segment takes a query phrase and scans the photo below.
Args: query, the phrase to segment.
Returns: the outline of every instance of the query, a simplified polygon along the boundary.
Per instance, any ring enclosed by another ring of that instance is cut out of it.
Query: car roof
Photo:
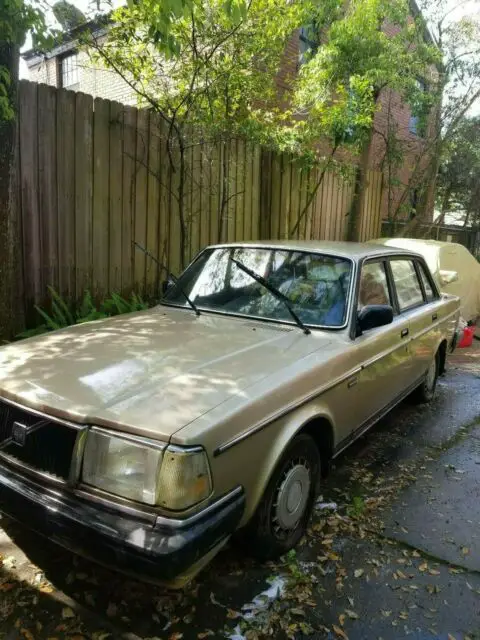
[[[367,243],[336,241],[319,241],[311,240],[307,241],[297,240],[262,240],[258,241],[235,242],[210,245],[210,248],[231,247],[251,247],[274,248],[304,251],[310,251],[354,259],[358,260],[366,257],[370,257],[378,255],[390,255],[407,254],[418,257],[418,253],[397,247],[390,247],[372,242]]]

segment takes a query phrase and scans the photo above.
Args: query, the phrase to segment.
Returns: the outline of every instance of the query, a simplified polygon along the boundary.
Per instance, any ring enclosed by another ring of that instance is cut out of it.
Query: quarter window
[[[436,297],[435,293],[425,271],[423,264],[417,263],[419,268],[420,276],[423,283],[427,299],[429,302],[433,301]]]
[[[417,275],[414,264],[412,260],[392,260],[391,263],[392,274],[396,289],[400,311],[404,311],[408,309],[416,306],[424,302],[422,290]]]
[[[391,301],[388,286],[387,278],[385,270],[385,266],[383,262],[372,262],[364,265],[362,269],[358,305],[359,310],[368,305],[391,305]]]

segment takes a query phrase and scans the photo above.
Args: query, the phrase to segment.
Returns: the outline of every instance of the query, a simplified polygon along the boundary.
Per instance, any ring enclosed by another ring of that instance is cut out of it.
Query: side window
[[[363,265],[361,274],[358,307],[359,310],[368,305],[377,305],[375,304],[391,305],[391,301],[388,286],[387,278],[385,270],[385,266],[383,262],[371,262]]]
[[[398,299],[400,311],[404,311],[410,308],[418,305],[424,303],[423,295],[413,261],[405,259],[398,259],[390,262]]]
[[[427,300],[429,302],[433,301],[436,297],[436,295],[429,280],[425,271],[425,266],[421,263],[417,263],[426,294]]]

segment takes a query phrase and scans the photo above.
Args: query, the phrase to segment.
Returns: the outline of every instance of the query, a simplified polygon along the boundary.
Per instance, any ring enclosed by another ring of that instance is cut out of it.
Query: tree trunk
[[[361,220],[363,205],[365,194],[368,184],[368,175],[370,152],[371,145],[373,138],[373,128],[363,147],[358,166],[356,170],[355,185],[353,199],[349,217],[348,236],[348,241],[360,241]]]
[[[0,42],[0,69],[5,68],[9,74],[11,81],[8,90],[8,98],[16,114],[11,120],[0,120],[0,341],[12,338],[23,326],[23,316],[19,275],[20,271],[18,257],[20,253],[19,212],[17,197],[16,153],[17,109],[19,47],[12,43]]]

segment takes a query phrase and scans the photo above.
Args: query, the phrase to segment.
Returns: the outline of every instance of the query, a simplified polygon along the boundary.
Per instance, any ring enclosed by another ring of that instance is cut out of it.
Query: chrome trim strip
[[[318,396],[346,381],[348,379],[359,374],[363,368],[359,366],[333,381],[322,386],[303,398],[298,402],[290,404],[264,420],[258,423],[241,434],[218,446],[213,453],[213,457],[217,457],[229,449],[263,429],[286,414],[316,398]]]
[[[34,477],[41,479],[56,486],[66,486],[67,482],[65,480],[47,472],[43,472],[28,465],[5,453],[0,451],[0,459],[16,469]]]
[[[217,457],[232,447],[265,428],[270,424],[283,416],[307,403],[323,393],[324,393],[344,382],[348,379],[358,374],[363,370],[367,368],[401,348],[407,345],[418,336],[415,336],[401,342],[400,343],[365,362],[360,366],[348,372],[339,378],[330,383],[318,388],[310,394],[299,401],[281,409],[281,410],[242,433],[228,441],[218,446],[213,453],[213,457]],[[457,312],[455,311],[447,316],[438,320],[435,326],[447,320]],[[425,334],[432,329],[431,325],[425,330]]]
[[[42,411],[31,408],[27,405],[22,405],[17,402],[4,397],[5,396],[0,396],[0,402],[3,402],[28,413],[50,421],[58,423],[73,429],[79,430],[83,429],[85,425],[83,424],[71,422],[67,420],[59,418],[53,415],[42,412]]]
[[[432,330],[432,327],[436,327],[444,322],[448,321],[451,317],[456,315],[457,311],[455,310],[448,315],[444,317],[438,319],[428,326],[413,336],[411,336],[410,341],[414,340],[421,337],[427,333]]]
[[[94,426],[87,429],[92,432],[101,434],[110,437],[121,439],[138,444],[143,445],[163,451],[167,448],[167,443],[132,434],[105,428]]]
[[[79,488],[72,491],[72,494],[89,502],[95,503],[114,511],[145,520],[146,521],[154,524],[157,514],[151,511],[142,510],[142,509],[119,502],[114,501],[104,497],[92,491],[93,487],[88,490]]]
[[[184,519],[178,519],[161,516],[157,516],[155,524],[155,527],[182,529],[189,527],[223,506],[226,503],[243,493],[243,487],[239,485],[229,492],[207,506],[203,509]]]

